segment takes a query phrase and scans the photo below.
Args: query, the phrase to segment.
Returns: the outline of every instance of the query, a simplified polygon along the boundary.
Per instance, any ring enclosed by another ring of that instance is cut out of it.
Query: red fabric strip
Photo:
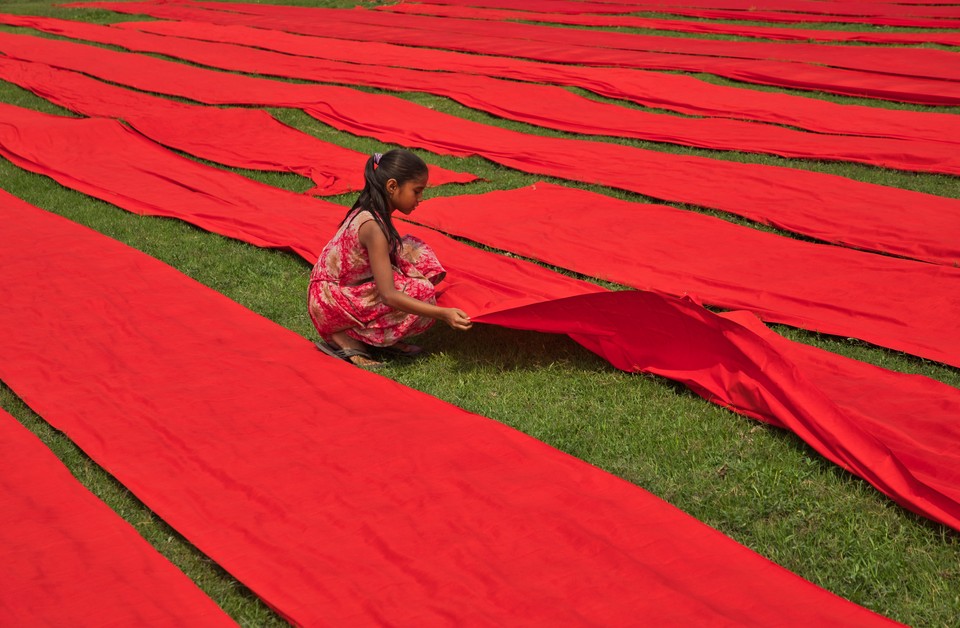
[[[412,70],[383,66],[387,62],[366,44],[345,46],[343,40],[325,40],[260,29],[179,22],[136,23],[138,31],[253,47],[254,51],[232,52],[225,51],[243,70],[350,85],[357,84],[401,91],[421,91],[451,98],[466,106],[506,118],[555,129],[584,134],[633,138],[720,150],[736,150],[810,159],[851,161],[904,170],[960,174],[960,149],[949,143],[811,134],[776,126],[721,119],[693,119],[646,112],[598,102],[556,87],[457,74]],[[343,63],[304,57],[335,57],[349,62]],[[285,54],[272,54],[263,50],[277,51]]]
[[[42,442],[4,411],[0,409],[0,441],[4,449],[0,461],[0,564],[0,613],[6,626],[188,626],[204,627],[236,625],[212,600],[137,534],[135,530],[80,484]],[[0,211],[14,215],[39,211],[0,190]],[[0,334],[0,345],[8,345],[9,337],[22,328],[5,326]],[[38,312],[21,312],[24,324]],[[32,282],[35,276],[19,277],[17,283]],[[5,226],[5,240],[16,235]],[[48,281],[45,276],[33,284],[39,286]],[[48,353],[48,347],[38,347],[39,353]],[[23,234],[29,243],[35,234]],[[0,252],[6,248],[6,242],[0,242]]]
[[[249,25],[263,31],[267,26],[315,36],[310,45],[319,47],[325,41],[325,50],[342,46],[345,53],[361,59],[373,54],[382,64],[473,73],[536,82],[577,86],[611,98],[630,100],[646,106],[667,109],[691,115],[749,119],[797,127],[819,132],[960,143],[960,118],[950,114],[893,110],[865,106],[845,105],[791,95],[716,85],[687,76],[613,67],[588,67],[542,63],[499,56],[486,56],[420,48],[424,35],[399,29],[339,24],[335,34],[322,24],[273,20],[268,17],[177,7],[176,13],[192,20],[229,25]],[[71,31],[70,22],[8,17],[13,23],[46,29],[63,34]],[[130,23],[129,27],[160,29],[164,24],[150,23]],[[323,37],[344,32],[357,41]],[[152,9],[170,11],[175,9],[165,6]]]
[[[449,270],[441,303],[465,308],[478,321],[567,334],[620,369],[655,373],[677,380],[712,402],[795,431],[826,458],[863,477],[903,506],[950,526],[960,528],[960,482],[942,488],[939,478],[957,475],[960,437],[952,420],[941,420],[943,427],[932,439],[926,431],[913,436],[911,408],[923,409],[934,423],[960,407],[960,391],[919,378],[893,373],[882,380],[887,393],[866,400],[845,384],[823,387],[841,396],[834,399],[812,384],[793,361],[790,342],[779,353],[741,325],[718,317],[690,301],[650,293],[628,292],[611,293],[520,260],[494,255],[447,238],[432,230],[414,227],[409,231],[430,243]],[[24,150],[10,152],[15,142],[5,137],[5,156],[22,167],[51,176],[62,184],[142,214],[176,217],[218,233],[257,245],[293,249],[312,263],[343,215],[343,207],[280,190],[180,158],[156,146],[111,120],[66,120],[8,106],[1,109],[9,123],[16,122],[5,135],[25,143]],[[824,371],[813,378],[845,377],[852,370],[821,350],[810,356],[801,351],[801,359],[812,369]],[[872,432],[861,426],[860,414],[876,415],[881,425],[895,425],[901,436],[890,437],[890,427]],[[890,453],[902,450],[905,458],[937,460],[940,466],[911,468]]]
[[[0,243],[0,329],[18,329],[0,342],[0,376],[37,411],[62,430],[177,530],[291,621],[298,624],[569,623],[625,624],[641,616],[653,622],[767,624],[784,618],[827,625],[888,625],[893,623],[813,586],[638,488],[504,426],[318,353],[308,342],[138,252],[40,210],[0,203],[6,237]],[[63,303],[82,304],[66,316],[36,316],[48,310],[51,292]]]
[[[318,185],[308,192],[323,195],[333,195],[363,189],[362,171],[368,155],[325,142],[280,123],[266,112],[258,110],[203,107],[164,99],[112,86],[81,75],[40,64],[17,61],[8,57],[0,57],[0,78],[16,84],[58,105],[84,115],[120,118],[148,137],[162,144],[211,161],[240,168],[294,172],[313,180]],[[454,182],[468,182],[476,179],[474,175],[453,172],[438,166],[431,166],[431,184],[438,185]]]
[[[507,22],[491,23],[482,21],[397,14],[392,15],[360,10],[338,10],[332,14],[334,19],[342,17],[347,21],[428,31],[454,32],[466,36],[508,38],[593,48],[665,53],[741,59],[801,62],[868,72],[955,81],[960,77],[957,53],[925,48],[884,48],[840,45],[828,46],[812,44],[712,40],[604,31],[602,38],[593,30],[554,28],[544,25]],[[268,15],[292,18],[296,16],[322,18],[331,12],[326,9],[271,6],[263,11]],[[201,6],[226,11],[233,5],[220,3],[194,3],[184,0],[186,6]]]
[[[893,3],[862,2],[846,0],[841,1],[805,0],[765,0],[764,9],[826,15],[873,17],[907,17],[960,18],[960,7],[952,6],[924,6],[920,5],[906,6]],[[605,0],[600,3],[591,3],[591,6],[618,5],[631,10],[655,10],[672,7],[689,8],[724,9],[751,11],[758,7],[753,0]],[[476,3],[498,2],[502,0],[423,0],[427,3],[477,6]],[[565,5],[575,7],[584,3],[565,0],[532,0],[531,5],[536,6],[547,4]]]
[[[791,11],[771,7],[765,2],[761,11],[754,5],[733,9],[721,7],[693,7],[693,3],[675,4],[663,3],[628,6],[616,3],[600,2],[568,2],[564,0],[536,0],[531,3],[524,2],[524,9],[544,12],[578,14],[584,13],[621,14],[640,12],[650,12],[697,17],[757,21],[803,22],[831,22],[864,23],[877,25],[938,28],[957,28],[960,20],[952,20],[945,17],[914,17],[910,15],[896,15],[898,6],[892,14],[863,16],[854,11],[833,10],[833,12]],[[492,8],[516,8],[516,4],[507,0],[468,0],[461,2],[442,0],[422,0],[426,4],[450,4]],[[937,11],[950,15],[956,14],[952,7],[937,7]],[[835,3],[816,2],[812,4],[833,7]],[[934,7],[915,7],[922,12]],[[882,13],[884,10],[874,10],[873,13]],[[862,3],[873,8],[872,3]],[[880,6],[889,7],[889,3]],[[244,11],[253,11],[247,7]]]
[[[584,191],[542,183],[517,190],[433,199],[422,204],[411,220],[441,231],[588,275],[643,289],[690,297],[698,301],[730,309],[748,309],[765,320],[860,339],[960,367],[960,331],[956,323],[956,312],[960,312],[960,269],[937,266],[800,241],[735,225],[716,218],[666,207],[626,202]],[[516,217],[522,217],[523,230],[516,229]]]
[[[949,46],[960,46],[960,33],[927,31],[918,33],[910,32],[864,32],[784,28],[739,24],[714,23],[701,21],[646,18],[623,15],[609,16],[605,15],[546,13],[535,13],[528,10],[488,9],[473,7],[412,4],[376,6],[375,10],[412,14],[489,20],[494,21],[513,20],[584,26],[595,26],[619,28],[639,28],[690,33],[721,34],[778,40],[838,42],[856,42],[886,44],[913,44],[932,43]]]
[[[724,210],[826,241],[950,265],[960,260],[960,244],[952,235],[960,231],[960,201],[800,170],[666,154],[607,143],[534,136],[464,120],[398,98],[321,85],[296,85],[212,71],[144,56],[119,53],[95,47],[0,32],[0,43],[8,55],[81,71],[103,79],[149,91],[171,94],[209,103],[244,103],[302,107],[307,113],[336,128],[388,142],[458,156],[478,155],[526,172],[602,184],[666,199]],[[190,52],[213,44],[178,39],[170,53],[197,60]],[[412,130],[410,120],[418,120]]]
[[[322,21],[328,33],[348,40],[351,36],[344,26],[353,23],[358,30],[368,30],[372,25],[402,30],[418,37],[418,45],[486,54],[530,58],[553,62],[711,73],[747,82],[932,105],[960,105],[960,85],[956,81],[888,74],[795,62],[714,57],[678,52],[644,52],[639,40],[603,37],[605,47],[595,47],[596,36],[591,31],[503,22],[490,24],[474,20],[458,20],[354,10],[310,9],[272,6],[266,8],[291,10],[271,16],[286,30],[300,32],[305,20]],[[95,2],[87,5],[128,13],[145,13],[159,17],[175,17],[179,12],[176,5],[162,6],[146,3]],[[947,76],[953,76],[956,68],[955,53],[920,48],[920,52],[942,53],[928,56],[932,67],[942,67]],[[723,47],[712,44],[748,44],[754,46],[777,46],[752,42],[707,42],[718,53]],[[894,56],[889,61],[898,71],[909,72],[911,66],[902,66],[900,57]],[[850,58],[855,59],[866,53],[863,47],[851,47]],[[662,46],[670,46],[674,38],[662,37]],[[833,55],[840,64],[847,55]],[[727,56],[738,56],[732,49]]]

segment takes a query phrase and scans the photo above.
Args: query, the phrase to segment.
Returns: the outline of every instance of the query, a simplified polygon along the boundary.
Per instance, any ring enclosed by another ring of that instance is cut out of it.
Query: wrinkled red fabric
[[[809,243],[733,224],[720,219],[667,207],[628,202],[589,192],[543,183],[522,189],[433,199],[423,203],[410,220],[450,234],[591,276],[638,288],[691,297],[698,301],[730,309],[748,309],[765,320],[862,340],[960,367],[960,334],[956,313],[960,311],[960,269],[870,254],[832,246]],[[522,216],[522,229],[517,229],[517,218]]]
[[[960,392],[944,385],[930,387],[926,379],[892,373],[882,380],[887,393],[868,400],[841,383],[832,390],[841,396],[835,400],[813,385],[791,361],[790,342],[779,354],[739,324],[724,320],[690,301],[651,293],[625,292],[612,293],[521,260],[495,255],[459,242],[428,229],[411,226],[410,233],[428,242],[449,270],[440,304],[464,308],[477,321],[566,334],[622,370],[651,372],[676,379],[711,401],[755,418],[792,429],[825,457],[865,478],[898,503],[946,525],[960,527],[960,482],[944,487],[938,478],[955,476],[960,465],[949,455],[960,456],[955,421],[943,419],[943,429],[927,442],[928,433],[910,434],[914,419],[909,408],[928,411],[933,423],[960,408]],[[62,184],[140,214],[176,217],[215,232],[257,245],[291,249],[312,263],[339,223],[345,208],[277,189],[173,155],[111,120],[70,120],[3,105],[3,117],[19,124],[0,128],[4,156],[24,168],[50,176]],[[889,430],[872,433],[862,428],[847,407],[879,415],[885,424],[895,425],[903,437],[886,438]],[[805,358],[821,379],[847,375],[829,353],[819,351]],[[936,469],[921,464],[919,474],[890,452],[899,446],[905,458],[939,460]]]
[[[793,24],[804,23],[838,23],[869,24],[877,26],[888,26],[937,29],[942,28],[960,29],[960,20],[931,18],[891,17],[868,17],[817,15],[806,13],[784,12],[761,10],[747,12],[731,10],[666,8],[655,11],[659,14],[668,14],[687,17],[714,19],[789,23]]]
[[[503,20],[517,20],[583,26],[595,26],[621,28],[638,28],[679,32],[731,35],[776,40],[877,43],[884,44],[913,44],[932,43],[949,46],[960,46],[960,34],[948,32],[864,32],[783,28],[764,26],[636,17],[628,15],[565,14],[559,13],[536,13],[529,10],[494,9],[460,6],[449,6],[414,4],[398,4],[374,7],[376,10],[392,12],[498,21]]]
[[[85,488],[37,437],[0,409],[0,442],[4,448],[0,461],[0,571],[0,615],[7,626],[141,626],[196,627],[233,626],[237,625],[179,570],[138,535],[137,531]],[[0,210],[18,220],[20,214],[40,211],[0,191]],[[0,331],[0,345],[7,345],[9,337],[40,312],[21,310],[17,327],[5,326]],[[0,293],[32,281],[37,288],[48,280],[28,275],[0,288]],[[71,412],[73,420],[84,421],[81,408]],[[36,350],[41,354],[49,354],[49,348],[41,345]],[[55,398],[62,391],[52,389],[44,392]],[[4,240],[15,235],[5,227]],[[35,234],[21,234],[29,243]],[[6,242],[0,242],[0,252],[5,253]]]
[[[764,0],[762,7],[766,10],[794,12],[836,16],[960,18],[960,8],[952,6],[906,6],[889,3],[865,2],[831,2],[819,0]],[[524,10],[542,12],[597,13],[625,13],[643,11],[658,11],[673,8],[694,8],[754,11],[758,7],[755,0],[607,0],[601,2],[592,2],[561,0],[524,0]],[[508,0],[420,0],[425,4],[509,8],[516,5]]]
[[[747,82],[931,105],[960,105],[960,82],[823,66],[814,63],[717,57],[678,52],[644,52],[642,44],[634,44],[632,48],[612,48],[613,45],[631,46],[630,41],[604,36],[605,47],[595,47],[596,36],[592,32],[504,22],[490,24],[475,20],[457,20],[359,10],[311,9],[270,6],[290,12],[268,13],[276,22],[271,26],[302,33],[304,22],[322,20],[323,27],[338,38],[348,39],[352,36],[346,26],[352,23],[357,30],[369,31],[372,25],[407,31],[408,36],[417,36],[416,45],[507,56],[522,57],[554,62],[710,73]],[[93,2],[84,5],[128,13],[144,13],[159,17],[175,17],[179,12],[176,4]],[[932,67],[942,67],[950,77],[956,64],[953,56],[929,58]],[[850,59],[863,55],[863,47],[851,47]],[[903,71],[909,71],[909,66],[900,66],[896,56],[889,60]],[[721,42],[730,43],[775,46],[756,42]],[[674,38],[662,37],[664,46],[670,46]],[[847,55],[840,55],[835,58],[842,64]],[[948,51],[920,51],[956,55]],[[217,3],[223,9],[228,5]]]
[[[641,616],[656,623],[769,624],[786,618],[821,625],[892,625],[890,621],[810,584],[636,487],[509,428],[319,353],[309,342],[187,278],[166,265],[57,216],[1,198],[0,213],[7,237],[0,240],[0,328],[18,332],[0,336],[0,377],[33,408],[72,439],[174,528],[294,624],[570,623],[626,624]],[[63,304],[74,304],[67,315],[49,315],[51,293]]]
[[[28,36],[0,33],[1,48],[12,56],[85,72],[103,79],[149,91],[172,94],[210,103],[239,103],[296,106],[334,128],[396,144],[457,156],[477,155],[522,171],[622,188],[655,197],[719,209],[826,241],[949,265],[960,261],[960,242],[952,235],[960,231],[960,200],[902,190],[809,171],[668,154],[609,143],[537,136],[473,122],[433,110],[403,99],[332,86],[290,84],[207,70],[155,58]],[[187,52],[214,44],[179,39],[169,53],[195,58]]]
[[[263,31],[268,28],[312,35],[310,46],[317,47],[326,42],[325,51],[340,46],[350,57],[365,58],[372,54],[383,64],[495,76],[532,82],[551,83],[580,87],[611,98],[630,100],[646,106],[671,110],[691,115],[755,120],[798,127],[818,132],[960,143],[960,117],[951,114],[884,109],[858,105],[844,105],[786,94],[712,84],[689,76],[614,67],[592,67],[544,63],[499,56],[488,56],[416,47],[423,45],[424,34],[386,27],[340,24],[334,32],[323,24],[283,21],[267,17],[181,7],[163,6],[151,10],[175,11],[186,19],[226,25],[248,25]],[[62,34],[77,33],[71,23],[20,16],[10,23],[46,29]],[[130,28],[150,29],[173,28],[156,22],[128,24]],[[351,39],[331,39],[341,33],[347,33]]]
[[[591,135],[625,137],[714,149],[774,154],[786,157],[859,162],[889,168],[960,175],[960,152],[956,145],[940,142],[812,134],[771,125],[710,118],[693,119],[635,110],[586,98],[557,87],[435,71],[423,71],[384,66],[385,61],[365,44],[348,49],[342,40],[324,40],[333,44],[317,50],[318,39],[259,29],[179,22],[134,24],[139,31],[254,47],[254,51],[221,50],[233,61],[229,65],[260,73],[350,85],[358,84],[400,91],[421,91],[451,98],[466,106],[499,116],[553,129]],[[324,61],[317,56],[333,56],[349,62]],[[88,31],[81,26],[78,35]]]
[[[5,56],[0,58],[0,78],[18,85],[60,106],[84,115],[121,118],[141,133],[162,144],[210,161],[241,168],[294,172],[313,180],[317,186],[308,192],[320,195],[335,195],[363,189],[363,167],[369,156],[319,139],[280,123],[264,110],[208,107],[173,101],[109,85],[78,74],[41,64],[18,61]],[[456,173],[433,164],[430,184],[435,185],[476,180],[475,175]]]

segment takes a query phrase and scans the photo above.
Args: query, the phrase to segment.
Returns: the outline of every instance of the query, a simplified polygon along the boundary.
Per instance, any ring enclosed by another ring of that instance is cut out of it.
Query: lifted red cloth
[[[137,531],[79,483],[42,442],[6,412],[0,409],[0,441],[4,452],[0,459],[0,613],[6,626],[146,626],[197,627],[232,626],[237,625],[179,570],[138,535]],[[38,210],[0,190],[0,212],[11,215],[14,222]],[[0,332],[0,345],[5,347],[13,336],[40,315],[38,311],[20,310],[23,317],[15,327],[5,325]],[[24,237],[28,243],[38,234],[8,230],[10,218],[5,217],[4,237],[0,243],[0,253],[6,253],[7,238]],[[48,279],[26,276],[0,288],[1,293],[25,281],[41,287]],[[64,410],[80,421],[83,409]],[[37,346],[38,354],[49,355],[49,346]],[[60,391],[49,390],[52,397]]]
[[[2,197],[0,212],[6,235],[0,242],[0,328],[18,332],[0,336],[0,378],[195,545],[294,624],[570,623],[620,625],[632,622],[770,624],[784,619],[819,625],[889,625],[893,623],[808,583],[639,488],[506,427],[322,354],[307,341],[189,279],[164,264],[66,220]],[[71,309],[50,315],[51,294]]]
[[[960,409],[960,391],[929,380],[885,371],[868,386],[881,392],[866,399],[846,381],[847,376],[870,377],[870,368],[855,368],[825,351],[790,350],[794,343],[782,342],[778,351],[745,326],[717,316],[688,300],[642,292],[610,292],[520,260],[492,254],[421,227],[409,230],[430,244],[449,271],[441,304],[464,308],[478,321],[567,334],[620,369],[656,373],[679,381],[710,401],[794,431],[828,459],[865,478],[903,506],[960,530],[960,427],[954,419]],[[68,120],[8,106],[0,108],[11,127],[3,134],[6,156],[17,164],[52,177],[64,185],[141,214],[177,217],[209,230],[258,245],[292,249],[312,263],[344,215],[344,207],[273,188],[173,155],[110,120]],[[921,430],[914,417],[915,411],[928,418]],[[844,383],[813,384],[833,377]],[[807,379],[803,369],[818,371]],[[27,150],[12,150],[19,143]]]
[[[960,270],[796,240],[735,225],[721,219],[667,207],[628,202],[585,191],[540,183],[516,190],[439,198],[426,201],[409,220],[467,239],[591,276],[638,288],[691,297],[698,301],[729,309],[746,309],[767,320],[825,333],[855,338],[960,367],[960,327],[956,324],[960,305]]]
[[[0,32],[0,44],[8,55],[82,71],[103,79],[150,91],[177,95],[208,103],[243,103],[298,107],[334,128],[396,144],[457,156],[479,156],[527,172],[616,187],[659,198],[719,209],[825,241],[949,265],[960,261],[960,243],[953,235],[960,232],[960,201],[803,170],[668,154],[604,142],[545,137],[477,123],[430,109],[401,98],[333,86],[292,84],[203,69],[146,56],[116,52],[97,47]],[[167,53],[198,60],[188,52],[215,45],[187,40],[166,41]],[[223,60],[222,50],[215,57]]]
[[[748,82],[931,105],[955,105],[960,103],[960,55],[953,52],[920,48],[879,49],[875,47],[706,40],[609,32],[599,39],[594,31],[509,22],[492,22],[359,10],[342,10],[266,5],[246,5],[256,12],[262,27],[304,32],[304,23],[322,24],[329,35],[348,40],[356,30],[368,31],[372,28],[401,29],[417,39],[414,45],[569,63],[711,73]],[[88,5],[122,12],[174,19],[193,19],[190,7],[201,6],[225,12],[239,5],[219,3],[188,3],[183,7],[150,3],[95,2]],[[930,68],[917,70],[917,63]]]
[[[960,33],[931,31],[923,32],[869,32],[820,30],[695,21],[637,17],[629,15],[614,15],[543,13],[528,10],[490,9],[472,7],[413,4],[382,5],[374,8],[382,11],[489,20],[512,20],[585,26],[596,26],[620,28],[635,28],[708,34],[721,34],[777,40],[837,42],[854,42],[892,44],[913,44],[932,43],[949,46],[960,46]]]
[[[414,67],[480,74],[540,83],[550,83],[580,87],[610,98],[630,100],[646,106],[671,110],[691,115],[753,120],[797,127],[822,133],[928,140],[960,144],[960,117],[950,114],[886,109],[857,105],[845,105],[788,94],[712,84],[690,76],[623,68],[544,63],[507,57],[470,54],[419,47],[424,36],[419,33],[384,27],[342,24],[333,32],[322,24],[285,22],[274,26],[286,25],[288,30],[311,35],[310,46],[342,50],[344,54],[362,59],[374,56],[384,65]],[[268,17],[178,7],[177,11],[196,21],[258,28],[262,37],[275,20]],[[9,24],[35,27],[74,37],[95,32],[93,25],[79,26],[73,22],[21,16],[3,16]],[[175,25],[155,21],[146,23],[132,22],[115,26],[142,29],[175,28]],[[335,39],[331,36],[346,31],[352,39]]]
[[[242,68],[264,74],[351,85],[364,85],[399,91],[421,91],[450,98],[466,106],[506,118],[544,127],[582,134],[632,138],[713,149],[772,154],[794,158],[859,162],[889,168],[960,175],[960,147],[947,142],[814,134],[772,125],[715,118],[684,118],[673,115],[653,113],[589,99],[560,88],[465,74],[437,72],[443,68],[423,64],[424,70],[387,67],[389,60],[366,43],[307,37],[277,31],[186,22],[133,23],[136,30],[256,48],[239,52],[221,49],[232,58],[243,57]],[[91,30],[80,26],[80,33]]]

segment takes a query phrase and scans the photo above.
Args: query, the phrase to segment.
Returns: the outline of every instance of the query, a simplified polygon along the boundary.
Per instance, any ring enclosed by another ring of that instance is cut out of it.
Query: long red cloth
[[[0,78],[16,84],[58,105],[87,116],[121,118],[144,135],[160,143],[204,159],[231,166],[251,169],[295,172],[311,179],[318,185],[308,192],[320,195],[334,195],[362,189],[364,165],[369,156],[316,138],[279,122],[263,110],[208,107],[173,101],[113,86],[75,73],[40,64],[20,61],[4,56],[0,60]],[[475,175],[454,172],[435,165],[431,167],[431,185],[474,181]]]
[[[646,106],[666,109],[691,115],[748,119],[793,126],[819,132],[960,143],[960,117],[949,114],[886,109],[857,105],[844,105],[786,94],[712,84],[689,76],[614,67],[584,67],[567,64],[551,64],[499,56],[487,56],[421,48],[423,35],[398,29],[340,24],[336,32],[346,31],[352,39],[332,39],[333,32],[323,24],[279,22],[269,17],[190,8],[163,6],[150,11],[174,11],[185,19],[227,25],[243,25],[302,33],[321,38],[310,43],[330,42],[327,48],[341,46],[345,53],[362,59],[374,54],[385,65],[392,65],[475,73],[534,82],[551,83],[580,87],[611,98],[630,100]],[[35,20],[21,16],[15,24],[39,27],[63,34],[70,22]],[[163,24],[153,23],[129,23],[131,28],[166,28]]]
[[[917,3],[910,5],[895,3],[849,0],[830,1],[818,0],[766,0],[763,7],[770,10],[829,15],[871,17],[917,17],[942,18],[960,18],[960,7],[947,5],[937,6],[927,6]],[[601,4],[612,4],[634,9],[657,9],[661,7],[724,9],[751,11],[758,5],[752,0],[604,0]],[[477,0],[424,0],[444,4],[471,4]],[[533,0],[533,4],[544,2],[556,2],[576,5],[582,3],[566,0]]]
[[[0,616],[6,626],[128,626],[207,627],[236,625],[211,599],[137,534],[136,530],[80,484],[40,440],[4,411],[0,409],[0,441],[3,451],[0,461],[0,588]],[[0,205],[17,220],[19,214],[39,211],[0,191]],[[5,346],[20,327],[4,326],[0,333],[0,345]],[[35,287],[46,283],[47,277],[21,276],[17,283],[36,281]],[[8,237],[18,237],[6,229],[0,247],[4,254]],[[21,311],[22,323],[40,312]],[[39,353],[47,353],[47,347],[37,347]]]
[[[804,242],[739,226],[716,218],[666,207],[627,202],[590,192],[542,183],[522,189],[433,199],[423,203],[411,220],[447,233],[595,277],[642,289],[684,296],[729,309],[748,309],[765,320],[842,336],[859,338],[890,348],[960,366],[960,328],[956,325],[960,306],[960,269],[875,255],[831,246]],[[522,217],[523,230],[517,229],[516,217]]]
[[[755,60],[773,60],[808,63],[875,73],[956,81],[960,78],[960,53],[927,48],[909,47],[888,48],[841,45],[826,46],[815,44],[716,40],[616,32],[605,32],[599,38],[596,31],[511,22],[491,23],[487,21],[374,12],[353,10],[335,12],[333,17],[350,16],[379,25],[395,24],[400,27],[426,31],[456,32],[466,37],[489,36],[547,42],[556,44],[646,52],[657,52]],[[280,16],[300,15],[323,19],[329,10],[313,8],[274,7],[277,11],[267,11]],[[217,3],[221,10],[227,10],[234,5]]]
[[[890,3],[864,2],[827,2],[819,0],[765,0],[762,7],[766,10],[805,13],[820,15],[870,17],[903,17],[960,18],[960,8],[953,6],[929,6],[915,5],[909,6]],[[625,13],[676,8],[693,8],[753,11],[758,7],[755,0],[635,0],[591,2],[562,0],[524,0],[523,9],[530,11],[544,12],[595,13]],[[420,0],[425,4],[464,6],[492,6],[507,8],[516,4],[506,0]]]
[[[777,351],[742,324],[726,321],[689,301],[650,293],[618,292],[609,297],[603,289],[516,259],[495,255],[442,236],[438,232],[411,225],[410,231],[433,246],[449,271],[441,303],[462,307],[478,320],[569,335],[622,370],[651,372],[680,381],[710,401],[794,431],[825,457],[864,478],[903,506],[960,530],[960,473],[960,426],[953,420],[960,405],[960,391],[931,380],[883,371],[870,386],[881,390],[866,398],[845,382],[848,376],[870,377],[870,370],[823,351],[810,352],[784,340]],[[282,191],[172,155],[112,121],[63,119],[6,107],[6,116],[22,118],[14,133],[33,142],[20,155],[5,149],[6,157],[22,167],[51,176],[62,184],[138,213],[179,218],[215,232],[257,245],[291,249],[312,262],[337,226],[344,208],[304,196]],[[917,424],[914,412],[924,415],[930,423]],[[927,461],[911,467],[900,460]]]
[[[837,42],[854,42],[888,44],[913,44],[932,43],[949,46],[960,46],[960,33],[928,31],[924,32],[866,32],[785,28],[740,24],[714,23],[710,22],[637,17],[628,15],[613,16],[589,14],[536,13],[528,10],[492,9],[472,7],[411,4],[404,3],[374,7],[382,11],[489,20],[517,20],[583,26],[594,26],[624,28],[638,28],[668,31],[708,34],[719,34],[778,40]]]
[[[604,2],[585,3],[581,2],[571,3],[560,0],[548,0],[535,3],[543,10],[549,12],[577,14],[584,13],[621,14],[640,12],[652,12],[693,17],[738,20],[787,22],[791,23],[816,22],[862,23],[875,25],[932,28],[960,28],[960,20],[937,17],[922,17],[887,15],[860,16],[855,14],[839,15],[796,11],[774,10],[764,5],[763,9],[758,9],[755,4],[748,10],[716,8],[698,8],[664,5],[641,7],[630,7]],[[444,0],[423,0],[427,4],[463,4],[476,7],[505,8],[515,8],[516,4],[506,0],[471,0],[461,3],[451,3]]]
[[[536,136],[469,121],[390,96],[366,93],[341,87],[282,83],[208,70],[148,57],[42,38],[0,33],[0,45],[10,55],[79,71],[144,90],[177,95],[209,103],[243,103],[301,107],[312,116],[336,128],[388,142],[459,156],[477,155],[523,171],[622,188],[656,197],[724,210],[822,240],[950,265],[960,259],[960,244],[952,234],[960,232],[960,201],[808,171],[668,154],[608,143]],[[170,53],[193,58],[190,48],[213,45],[179,39]]]
[[[285,31],[302,32],[305,20],[321,20],[330,35],[345,39],[353,37],[348,26],[352,23],[354,31],[368,31],[375,26],[404,30],[419,41],[416,45],[507,56],[522,57],[554,62],[710,73],[747,82],[931,105],[960,105],[960,84],[956,81],[888,74],[797,62],[730,58],[674,52],[648,52],[591,45],[592,33],[586,31],[587,39],[577,38],[576,29],[543,27],[505,22],[490,24],[475,20],[457,20],[357,10],[312,9],[313,13],[281,13],[271,16]],[[138,3],[93,2],[82,4],[127,13],[172,17],[178,13],[178,7]],[[513,27],[541,28],[528,34],[523,30],[515,32]],[[952,68],[949,58],[932,62]],[[862,55],[862,48],[857,49],[850,57]],[[295,9],[295,7],[272,7],[263,8]],[[727,43],[757,43],[753,42],[722,42]]]
[[[451,98],[464,105],[499,116],[545,127],[583,134],[633,138],[713,149],[775,154],[787,157],[861,162],[884,167],[916,171],[960,174],[960,151],[953,143],[812,134],[770,125],[712,118],[694,119],[640,111],[585,98],[558,87],[442,72],[385,67],[386,61],[366,44],[350,47],[341,40],[321,40],[275,31],[184,22],[135,23],[139,31],[253,47],[253,51],[236,52],[223,50],[232,61],[231,66],[267,74],[345,84],[365,85],[400,91],[421,91]],[[337,58],[345,62],[322,60],[318,57]],[[74,35],[90,32],[82,26]],[[96,30],[87,36],[97,38]]]
[[[0,341],[0,375],[25,401],[119,479],[150,508],[292,622],[302,625],[544,623],[625,624],[641,617],[652,622],[766,624],[783,620],[830,625],[888,625],[892,622],[815,587],[638,488],[504,426],[323,355],[308,342],[138,252],[40,210],[4,200],[0,212],[7,236],[0,243],[0,328],[19,330]],[[51,293],[71,310],[49,315]]]

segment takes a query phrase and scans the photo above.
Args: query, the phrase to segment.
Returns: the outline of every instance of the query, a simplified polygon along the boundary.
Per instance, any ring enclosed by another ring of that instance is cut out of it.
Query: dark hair
[[[367,160],[364,171],[365,185],[359,196],[345,217],[344,222],[350,219],[358,208],[369,211],[374,217],[386,236],[392,258],[399,251],[400,237],[392,222],[390,203],[385,183],[394,178],[399,185],[422,177],[428,173],[428,167],[420,157],[409,151],[402,149],[393,149],[383,154],[375,153]]]

